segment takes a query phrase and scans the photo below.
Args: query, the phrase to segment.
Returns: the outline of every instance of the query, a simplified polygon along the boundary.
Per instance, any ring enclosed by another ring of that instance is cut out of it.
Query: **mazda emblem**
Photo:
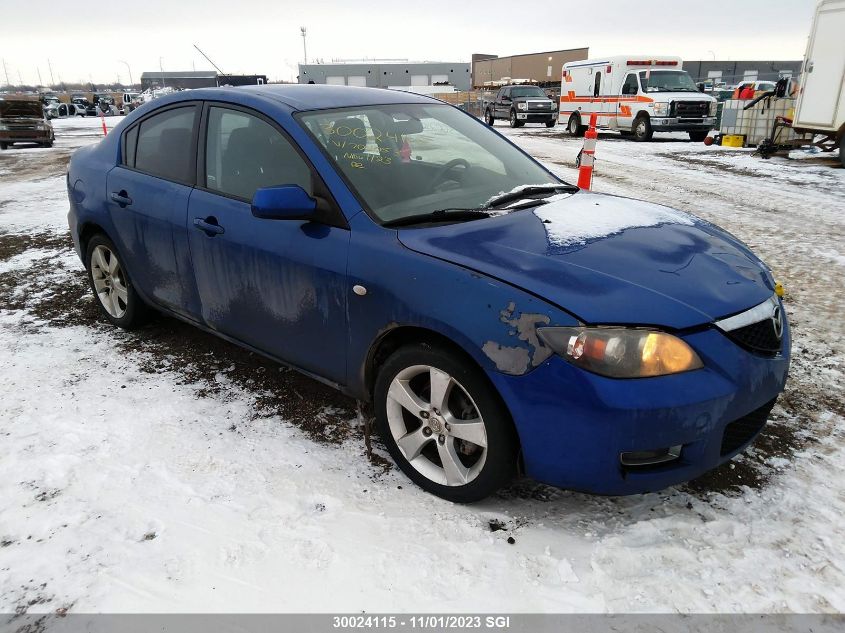
[[[783,318],[782,311],[779,305],[774,308],[772,316],[772,323],[775,335],[778,341],[782,340],[783,330]]]

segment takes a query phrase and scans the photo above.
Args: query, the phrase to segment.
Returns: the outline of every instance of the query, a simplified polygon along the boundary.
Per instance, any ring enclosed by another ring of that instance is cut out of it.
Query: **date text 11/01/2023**
[[[332,626],[336,629],[390,629],[399,628],[440,630],[445,629],[454,629],[458,630],[469,629],[506,630],[510,628],[510,616],[497,615],[493,616],[463,615],[417,615],[401,617],[381,615],[354,615],[350,616],[333,616]]]

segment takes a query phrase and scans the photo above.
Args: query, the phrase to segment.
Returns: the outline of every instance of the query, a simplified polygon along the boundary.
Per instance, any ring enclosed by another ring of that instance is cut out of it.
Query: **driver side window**
[[[625,82],[622,89],[622,95],[636,95],[638,91],[637,79],[635,74],[629,74],[626,78]]]

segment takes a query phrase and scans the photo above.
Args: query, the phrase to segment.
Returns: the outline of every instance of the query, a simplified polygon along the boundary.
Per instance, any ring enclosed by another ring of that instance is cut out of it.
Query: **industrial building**
[[[179,89],[187,89],[208,87],[254,85],[267,83],[267,75],[220,75],[215,71],[166,71],[162,72],[143,72],[141,76],[141,83],[142,89],[167,87]]]
[[[472,86],[477,88],[501,85],[515,80],[535,82],[543,86],[559,86],[561,79],[561,70],[564,63],[589,58],[589,47],[576,48],[500,57],[496,55],[478,53],[472,55]]]
[[[450,86],[459,91],[471,89],[470,74],[470,64],[463,62],[416,62],[389,60],[364,61],[357,62],[322,63],[314,64],[299,64],[298,82],[302,84],[306,83],[375,87]]]
[[[801,72],[802,60],[782,61],[720,61],[714,60],[688,61],[684,60],[683,67],[696,81],[709,81],[717,84],[722,83],[729,85],[735,85],[744,81],[776,81],[782,77],[797,77]]]

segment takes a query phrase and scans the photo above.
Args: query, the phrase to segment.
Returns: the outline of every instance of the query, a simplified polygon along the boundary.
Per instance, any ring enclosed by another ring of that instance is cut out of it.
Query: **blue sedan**
[[[386,90],[310,85],[191,90],[157,100],[130,113],[100,144],[77,150],[68,169],[69,227],[101,310],[113,325],[134,328],[153,310],[163,312],[299,370],[374,406],[379,433],[400,469],[423,489],[455,502],[473,502],[494,492],[520,471],[551,485],[606,494],[629,494],[658,489],[696,477],[740,453],[761,431],[788,375],[790,330],[770,270],[738,239],[701,219],[664,206],[583,191],[563,182],[499,134],[459,109],[426,97]]]

